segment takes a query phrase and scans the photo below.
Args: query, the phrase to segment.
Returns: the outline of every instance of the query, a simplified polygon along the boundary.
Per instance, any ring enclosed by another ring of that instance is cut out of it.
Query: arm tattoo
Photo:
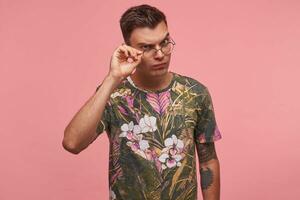
[[[213,159],[217,159],[217,155],[216,155],[214,142],[210,142],[206,143],[199,143],[197,144],[198,154],[200,164],[203,163],[207,162]]]
[[[201,181],[201,186],[202,190],[206,190],[207,189],[212,185],[213,181],[213,172],[208,166],[206,169],[202,168],[200,169]]]

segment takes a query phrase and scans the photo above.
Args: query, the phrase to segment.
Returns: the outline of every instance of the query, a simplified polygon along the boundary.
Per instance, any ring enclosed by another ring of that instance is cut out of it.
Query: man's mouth
[[[155,68],[161,68],[165,67],[166,63],[159,63],[161,64],[157,64],[153,65],[153,68],[157,69]]]

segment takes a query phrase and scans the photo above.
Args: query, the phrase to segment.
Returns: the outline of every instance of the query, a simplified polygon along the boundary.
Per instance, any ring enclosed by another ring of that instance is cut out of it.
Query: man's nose
[[[164,56],[164,54],[160,48],[159,50],[157,50],[155,54],[155,58],[163,58]]]

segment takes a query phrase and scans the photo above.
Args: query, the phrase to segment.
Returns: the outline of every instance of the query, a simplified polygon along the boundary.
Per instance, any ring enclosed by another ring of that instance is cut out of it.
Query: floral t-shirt
[[[168,87],[154,92],[142,89],[136,86],[129,76],[121,82],[111,95],[106,105],[102,118],[99,122],[97,128],[97,133],[100,134],[106,131],[110,143],[109,150],[109,178],[110,200],[142,200],[146,199],[157,200],[197,200],[196,151],[195,146],[206,142],[213,142],[222,138],[215,119],[214,111],[211,97],[207,88],[195,79],[172,72],[174,76]]]

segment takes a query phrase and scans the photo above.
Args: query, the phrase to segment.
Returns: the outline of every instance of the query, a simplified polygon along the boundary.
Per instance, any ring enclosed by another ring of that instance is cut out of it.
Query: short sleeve
[[[105,107],[102,117],[98,122],[96,130],[97,134],[99,135],[105,131],[108,133],[110,132],[110,124],[111,116],[110,118],[111,109],[111,105],[110,101],[108,101],[105,106]],[[96,91],[97,93],[97,91],[101,85],[101,83],[96,89],[95,93]]]
[[[222,138],[221,134],[217,125],[214,110],[212,99],[207,87],[204,86],[203,90],[202,91],[199,95],[196,104],[198,109],[196,109],[197,115],[197,122],[195,128],[195,140],[200,143],[213,142]]]

